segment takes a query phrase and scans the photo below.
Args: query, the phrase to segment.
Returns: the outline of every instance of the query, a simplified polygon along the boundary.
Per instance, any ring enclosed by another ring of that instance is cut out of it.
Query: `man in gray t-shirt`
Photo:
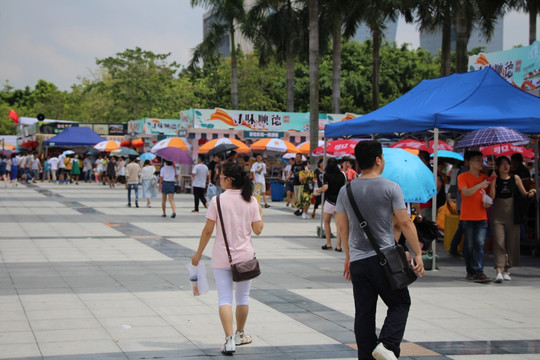
[[[358,220],[351,206],[345,187],[343,187],[338,196],[335,215],[337,227],[342,240],[343,249],[345,253],[344,276],[352,281],[355,304],[355,319],[354,326],[359,359],[398,359],[400,352],[400,344],[403,338],[411,300],[407,288],[393,291],[390,287],[375,251],[364,231],[360,228]],[[421,252],[415,227],[408,215],[399,185],[381,177],[385,164],[381,144],[376,141],[360,141],[355,148],[355,156],[362,175],[351,182],[351,189],[358,207],[381,249],[395,245],[394,232],[394,223],[403,233],[414,255],[413,269],[417,275],[422,276],[424,272]],[[376,333],[376,306],[379,295],[388,307],[387,315],[378,339]]]
[[[358,206],[363,216],[370,227],[372,234],[379,242],[380,249],[383,249],[395,245],[393,230],[393,211],[396,210],[406,209],[401,189],[398,184],[379,176],[378,177],[368,178],[361,177],[351,182],[351,188],[355,197],[359,202]],[[361,228],[350,203],[347,194],[345,186],[340,189],[336,206],[336,212],[350,214],[352,216],[348,216],[349,228],[349,246],[350,262],[356,261],[375,256],[376,253],[365,233]],[[377,206],[372,206],[375,204],[380,204]]]

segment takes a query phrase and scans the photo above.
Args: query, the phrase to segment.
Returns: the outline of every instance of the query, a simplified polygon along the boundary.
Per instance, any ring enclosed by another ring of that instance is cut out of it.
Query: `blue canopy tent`
[[[540,133],[540,99],[517,88],[506,81],[490,67],[479,71],[452,75],[440,78],[422,81],[414,88],[399,98],[383,107],[363,116],[346,121],[325,125],[325,138],[373,134],[410,133],[432,130],[470,131],[485,127],[506,126],[524,133]]]
[[[60,132],[59,134],[48,140],[43,142],[43,145],[47,147],[53,146],[62,147],[88,146],[92,146],[102,141],[107,140],[100,136],[91,129],[87,127],[69,127]]]
[[[432,130],[434,134],[434,148],[438,149],[438,138],[439,130],[465,132],[487,127],[506,126],[527,134],[540,134],[540,99],[517,88],[509,83],[491,68],[489,67],[479,71],[452,75],[436,79],[425,80],[404,95],[383,107],[363,116],[346,121],[325,125],[325,139],[346,136],[358,136],[370,134],[398,134],[428,131]],[[436,173],[438,159],[435,151],[434,162],[434,177]],[[433,217],[435,219],[436,197],[433,199]],[[435,255],[432,266],[435,270]]]

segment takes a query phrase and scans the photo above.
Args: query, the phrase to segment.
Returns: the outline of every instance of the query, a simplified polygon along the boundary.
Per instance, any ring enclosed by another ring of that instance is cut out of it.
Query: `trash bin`
[[[274,201],[283,201],[284,197],[284,184],[277,180],[271,180],[270,182],[270,186],[271,200]]]

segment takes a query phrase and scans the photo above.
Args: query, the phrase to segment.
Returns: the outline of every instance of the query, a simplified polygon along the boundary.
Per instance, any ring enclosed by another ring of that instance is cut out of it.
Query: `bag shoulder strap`
[[[346,188],[347,194],[349,198],[349,201],[354,212],[359,221],[359,225],[363,230],[368,238],[372,246],[381,260],[385,259],[384,256],[380,250],[380,248],[374,238],[370,230],[366,221],[362,215],[358,207],[351,188],[351,183],[347,183]]]
[[[232,258],[230,252],[226,234],[223,221],[221,208],[220,203],[220,197],[222,195],[220,195],[218,196],[217,197],[217,206],[219,218],[220,220],[221,228],[228,255],[229,262],[232,266]]]

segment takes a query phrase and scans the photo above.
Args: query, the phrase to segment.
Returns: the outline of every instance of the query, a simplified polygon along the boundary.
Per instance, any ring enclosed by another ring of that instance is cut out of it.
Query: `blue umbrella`
[[[458,153],[446,150],[438,150],[437,154],[439,159],[440,158],[453,159],[455,160],[464,161],[464,160],[463,156]],[[431,154],[430,157],[433,158],[435,154]]]
[[[381,176],[395,182],[401,187],[405,202],[416,203],[424,203],[431,199],[437,193],[434,175],[426,165],[421,161],[419,157],[399,148],[383,148],[383,152],[385,163],[385,167]]]
[[[498,144],[513,143],[519,145],[526,144],[530,141],[528,137],[513,129],[505,127],[490,127],[482,129],[476,130],[464,136],[453,149],[472,147],[486,146]]]
[[[153,160],[156,156],[155,154],[147,152],[146,152],[139,156],[140,160],[140,161]]]

